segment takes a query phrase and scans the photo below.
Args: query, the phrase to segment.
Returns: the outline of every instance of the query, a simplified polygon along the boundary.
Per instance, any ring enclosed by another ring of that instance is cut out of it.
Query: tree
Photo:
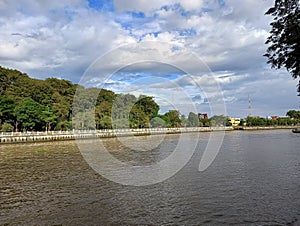
[[[300,111],[293,110],[289,110],[286,114],[288,117],[296,119],[300,119]]]
[[[264,118],[258,117],[254,117],[248,116],[246,119],[246,125],[249,126],[266,126],[268,125],[268,121],[270,121]]]
[[[100,120],[98,125],[100,126],[97,126],[101,129],[111,129],[112,127],[112,121],[111,117],[107,116],[103,116],[105,117],[101,118],[101,120]]]
[[[189,122],[185,115],[183,113],[180,118],[181,123],[182,127],[186,127],[189,126]],[[198,127],[199,125],[199,120],[198,122]]]
[[[150,120],[152,121],[150,122],[152,127],[157,128],[161,128],[165,127],[165,122],[162,118],[158,117],[156,117]]]
[[[3,132],[12,132],[14,129],[14,127],[10,124],[6,122],[2,125],[1,130]]]
[[[45,127],[46,131],[50,131],[51,129],[51,125],[56,122],[57,118],[57,117],[49,108],[48,106],[47,109],[43,111],[42,112],[41,117],[42,119],[46,125]]]
[[[5,95],[14,96],[15,93],[18,96],[24,95],[24,90],[23,88],[27,81],[28,83],[29,79],[28,75],[27,75],[16,70],[8,69],[4,68],[0,66],[0,95]]]
[[[239,126],[245,126],[246,125],[246,121],[243,119],[241,119],[240,122]]]
[[[69,81],[63,79],[49,78],[45,80],[33,79],[20,71],[4,68],[0,66],[0,125],[6,122],[14,125],[16,132],[20,126],[22,129],[49,130],[53,128],[56,130],[63,130],[72,129],[71,116],[78,117],[74,119],[82,119],[78,116],[84,116],[83,121],[80,125],[75,126],[81,129],[85,129],[98,128],[111,128],[115,126],[123,128],[127,128],[131,126],[135,128],[142,128],[149,127],[151,119],[158,116],[159,107],[152,97],[142,95],[138,98],[131,94],[117,94],[112,91],[96,88],[87,88],[77,84],[73,84]],[[95,122],[91,122],[92,117],[94,113],[95,117]],[[74,96],[76,92],[76,101],[74,101]]]
[[[21,123],[22,128],[27,130],[29,129],[31,130],[38,126],[38,124],[42,124],[41,116],[44,106],[36,102],[30,98],[25,98],[15,107],[14,112],[16,116],[16,120],[20,123]]]
[[[73,122],[72,120],[73,126],[73,128],[79,130],[95,129],[96,122],[93,120],[94,112],[91,110],[87,110],[84,112],[78,112],[73,118]],[[66,126],[67,125],[61,125],[65,127],[64,128],[62,127],[63,130]]]
[[[4,96],[0,95],[0,122],[8,122],[12,120],[13,118],[13,113],[15,106],[15,104],[13,100],[6,96]]]
[[[230,126],[230,124],[228,124],[228,117],[223,115],[214,115],[214,116],[210,118],[211,124],[213,126]]]
[[[129,115],[129,119],[130,127],[133,128],[149,128],[150,126],[150,120],[149,118],[144,111],[143,112],[139,105],[135,104],[132,108]]]
[[[211,119],[207,118],[202,118],[204,119],[200,119],[199,125],[201,126],[199,127],[210,127],[211,125]]]
[[[136,104],[137,105],[141,108],[141,109],[150,119],[156,117],[158,113],[159,109],[159,105],[153,100],[153,97],[142,95],[141,95],[138,100]]]
[[[175,110],[171,110],[165,114],[166,117],[167,127],[180,127],[181,125],[181,123],[179,111]]]
[[[188,126],[193,127],[198,127],[199,125],[199,121],[198,117],[195,113],[191,112],[190,112],[188,116]]]
[[[270,44],[265,55],[268,59],[267,63],[271,64],[273,68],[279,69],[285,67],[292,76],[294,78],[300,77],[300,23],[299,0],[275,0],[274,6],[269,9],[266,13],[267,15],[271,15],[274,17],[274,21],[270,23],[272,28],[270,32],[271,35],[266,39],[266,44]],[[300,87],[298,87],[299,96],[300,94]]]

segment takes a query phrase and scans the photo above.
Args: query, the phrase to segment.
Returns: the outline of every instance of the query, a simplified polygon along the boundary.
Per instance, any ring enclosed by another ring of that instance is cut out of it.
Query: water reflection
[[[299,151],[300,141],[299,137],[287,130],[276,131],[232,132],[227,133],[220,152],[211,166],[203,172],[198,172],[198,166],[209,135],[205,133],[201,134],[197,151],[187,165],[173,177],[159,184],[143,187],[123,186],[112,182],[95,173],[84,160],[79,151],[74,141],[48,143],[7,145],[0,145],[0,224],[45,225],[113,225],[147,224],[160,225],[201,225],[205,224],[218,225],[236,224],[241,225],[299,225],[300,213],[300,158]],[[136,164],[151,164],[167,157],[172,147],[177,144],[178,137],[174,135],[167,135],[162,144],[149,151],[132,150],[113,139],[105,139],[105,145],[118,159]],[[148,142],[144,137],[139,137],[140,142]],[[190,134],[188,139],[193,139],[194,134]]]

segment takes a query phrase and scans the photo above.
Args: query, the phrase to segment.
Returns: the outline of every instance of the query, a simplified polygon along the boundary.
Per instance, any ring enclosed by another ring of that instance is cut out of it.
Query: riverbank
[[[201,132],[224,131],[232,131],[234,127],[188,127],[186,128],[156,128],[134,129],[125,129],[103,130],[81,131],[61,131],[39,132],[29,132],[25,133],[19,132],[4,133],[0,133],[0,144],[15,143],[43,142],[48,141],[61,141],[65,140],[86,139],[103,138],[107,138],[131,136],[141,136],[165,134],[187,133],[192,132]]]
[[[300,126],[238,126],[233,128],[235,129],[233,130],[268,130],[285,129],[292,129],[299,128]]]
[[[240,127],[197,127],[175,128],[156,128],[134,129],[117,129],[113,130],[79,131],[61,131],[39,132],[28,132],[24,133],[22,132],[0,133],[0,144],[17,143],[43,142],[50,141],[59,141],[81,139],[110,138],[116,137],[137,136],[145,136],[150,135],[169,134],[184,133],[203,132],[225,131],[242,130],[246,131],[253,130],[263,130],[286,129],[293,129],[298,127],[296,126],[283,126],[261,127],[258,126],[254,127],[238,126]]]

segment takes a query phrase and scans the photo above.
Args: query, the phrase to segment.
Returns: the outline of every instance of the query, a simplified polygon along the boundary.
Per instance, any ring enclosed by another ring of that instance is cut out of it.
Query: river
[[[199,143],[190,161],[176,174],[163,182],[146,186],[126,186],[111,181],[98,174],[86,163],[79,150],[75,141],[50,142],[30,144],[20,144],[0,145],[0,225],[139,225],[300,225],[300,134],[294,134],[289,130],[274,130],[270,131],[238,131],[226,132],[222,146],[214,162],[203,172],[198,171],[199,163],[209,137],[209,133],[187,134],[188,139],[194,140],[199,134]],[[173,134],[164,136],[162,144],[146,152],[133,151],[120,145],[116,138],[104,139],[105,146],[118,158],[124,161],[139,162],[150,164],[163,159],[170,155],[179,138],[180,134]],[[148,137],[138,137],[138,144],[149,143]]]

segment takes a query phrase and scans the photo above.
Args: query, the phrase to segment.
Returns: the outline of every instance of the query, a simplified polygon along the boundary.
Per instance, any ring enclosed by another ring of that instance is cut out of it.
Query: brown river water
[[[76,141],[49,142],[43,143],[0,145],[0,225],[300,225],[300,134],[294,134],[289,130],[274,130],[270,131],[234,131],[226,133],[221,149],[213,163],[203,172],[198,171],[199,163],[210,133],[201,133],[196,151],[189,162],[174,176],[158,184],[138,187],[122,185],[111,181],[96,173],[86,162],[78,149]],[[133,151],[119,143],[116,138],[104,139],[103,142],[113,155],[122,161],[137,162],[141,164],[150,164],[161,160],[170,155],[177,143],[180,135],[166,135],[161,144],[148,151]],[[135,141],[139,144],[151,145],[148,137],[138,137]],[[196,134],[190,133],[188,139],[196,139]]]

